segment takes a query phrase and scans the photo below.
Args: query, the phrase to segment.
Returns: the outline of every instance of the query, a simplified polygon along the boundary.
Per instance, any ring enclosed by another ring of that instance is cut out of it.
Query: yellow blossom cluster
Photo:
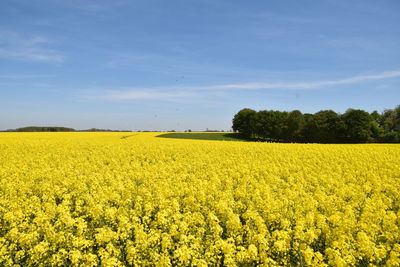
[[[233,266],[242,265],[361,266],[400,266],[400,145],[390,144],[334,145],[310,144],[290,144],[187,140],[156,138],[154,133],[0,133],[0,266],[150,266]]]

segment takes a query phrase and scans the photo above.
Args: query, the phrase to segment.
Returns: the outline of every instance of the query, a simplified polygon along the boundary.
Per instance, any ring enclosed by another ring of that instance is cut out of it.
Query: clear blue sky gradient
[[[96,0],[1,0],[0,5],[0,130],[31,125],[64,126],[82,129],[93,127],[134,130],[179,130],[230,129],[232,116],[242,108],[290,110],[298,109],[304,112],[315,112],[325,108],[342,113],[348,108],[360,108],[370,111],[396,107],[400,101],[400,1],[353,0],[251,1],[211,0],[132,1],[124,0],[102,1]]]

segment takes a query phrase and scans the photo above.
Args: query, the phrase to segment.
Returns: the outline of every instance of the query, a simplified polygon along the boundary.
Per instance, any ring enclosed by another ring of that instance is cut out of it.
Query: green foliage
[[[340,116],[335,112],[331,110],[323,110],[314,114],[308,124],[309,130],[308,129],[309,136],[305,136],[305,140],[312,140],[312,142],[323,143],[332,143],[344,141],[345,129],[345,125]]]
[[[30,126],[28,127],[18,128],[14,131],[19,132],[69,132],[74,131],[76,130],[72,128],[60,127],[46,127],[34,126]]]
[[[381,126],[384,128],[385,132],[400,132],[400,105],[393,109],[389,109],[384,111],[381,117]]]
[[[286,124],[287,116],[288,118],[288,112],[272,111],[263,110],[258,112],[254,116],[254,123],[253,121],[255,135],[256,137],[264,139],[279,140],[283,140],[287,131],[288,127]]]
[[[288,113],[287,122],[287,127],[286,131],[285,138],[290,141],[297,142],[301,140],[302,138],[302,132],[304,128],[305,122],[305,120],[303,115],[299,110],[295,110]]]
[[[268,110],[255,111],[247,108],[243,109],[236,114],[233,119],[233,130],[237,132],[246,138],[255,138],[269,141],[292,142],[338,143],[362,143],[375,142],[396,143],[400,142],[400,105],[393,109],[389,109],[380,114],[376,111],[369,113],[363,110],[351,109],[347,110],[344,114],[339,114],[331,110],[322,110],[314,114],[303,114],[297,110],[287,112]]]
[[[252,138],[255,132],[255,123],[256,119],[255,117],[257,113],[257,112],[251,109],[245,108],[240,111],[234,116],[233,120],[233,124],[232,126],[233,130],[238,132],[245,138]]]
[[[350,109],[344,113],[342,117],[344,122],[346,126],[346,138],[348,142],[355,143],[364,143],[371,142],[375,141],[376,135],[378,132],[378,125],[372,116],[367,111]]]

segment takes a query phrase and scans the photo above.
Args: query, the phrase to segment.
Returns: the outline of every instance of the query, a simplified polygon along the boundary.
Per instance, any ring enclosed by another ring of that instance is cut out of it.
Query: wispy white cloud
[[[27,61],[50,62],[60,62],[64,61],[64,56],[54,49],[50,48],[51,41],[49,39],[42,36],[28,35],[22,35],[15,32],[5,31],[0,31],[0,58],[7,58],[20,60]]]
[[[151,88],[142,88],[136,87],[122,88],[118,88],[115,90],[93,90],[101,93],[94,97],[108,100],[142,100],[146,99],[159,100],[177,100],[198,98],[200,96],[204,96],[205,92],[219,93],[220,92],[234,90],[255,90],[278,89],[293,90],[316,89],[329,86],[350,84],[354,84],[374,80],[379,80],[391,78],[400,77],[400,70],[396,70],[394,71],[384,72],[376,74],[354,76],[349,78],[321,81],[297,82],[265,82],[249,83],[227,84],[200,86],[170,86]]]
[[[400,70],[394,70],[396,71],[385,72],[377,74],[356,76],[348,78],[342,79],[323,81],[299,82],[291,82],[271,83],[267,82],[257,83],[250,83],[230,84],[211,86],[210,85],[209,89],[254,89],[252,90],[261,89],[310,89],[323,87],[327,86],[349,84],[353,84],[370,80],[376,80],[390,78],[400,77]]]

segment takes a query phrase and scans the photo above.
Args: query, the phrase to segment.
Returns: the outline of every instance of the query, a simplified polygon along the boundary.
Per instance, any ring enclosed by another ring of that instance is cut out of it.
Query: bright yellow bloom
[[[126,133],[0,133],[0,265],[55,266],[94,266],[155,265],[159,266],[256,265],[272,266],[285,265],[329,266],[370,265],[400,266],[400,146],[393,144],[330,145],[314,144],[287,144],[186,140],[156,138],[154,133],[137,133],[125,139]]]

